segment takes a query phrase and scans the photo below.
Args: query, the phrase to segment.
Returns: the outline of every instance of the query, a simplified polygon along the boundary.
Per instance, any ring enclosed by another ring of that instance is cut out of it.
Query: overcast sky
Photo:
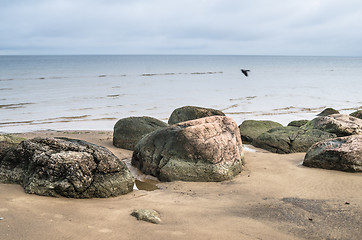
[[[253,55],[329,55],[362,56],[362,0],[356,0],[162,0],[0,0],[0,54],[169,54],[218,54]]]

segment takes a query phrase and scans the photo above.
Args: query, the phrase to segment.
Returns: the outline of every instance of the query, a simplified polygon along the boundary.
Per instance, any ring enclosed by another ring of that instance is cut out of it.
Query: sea
[[[264,120],[272,120],[287,125],[291,120],[312,119],[325,108],[330,107],[347,114],[362,108],[362,57],[277,56],[195,55],[91,55],[21,56],[0,56],[0,133],[15,133],[46,130],[98,130],[111,131],[118,120],[132,116],[150,116],[166,122],[174,109],[184,106],[197,106],[222,110],[228,116],[234,119],[238,125],[247,119]],[[250,69],[248,78],[242,74],[240,69]]]

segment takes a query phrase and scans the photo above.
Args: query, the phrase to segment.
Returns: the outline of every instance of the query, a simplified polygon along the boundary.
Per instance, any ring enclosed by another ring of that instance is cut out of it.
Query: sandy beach
[[[88,239],[230,239],[360,239],[362,232],[362,173],[349,173],[330,170],[314,169],[301,166],[305,153],[299,153],[282,155],[270,153],[260,149],[249,147],[251,150],[245,151],[245,166],[243,172],[230,181],[206,183],[177,181],[157,184],[158,189],[153,191],[136,190],[126,195],[105,199],[79,199],[55,198],[26,194],[20,185],[0,184],[0,240],[25,239]],[[133,152],[113,147],[112,142],[112,132],[102,131],[49,131],[17,134],[29,139],[37,136],[66,137],[80,139],[106,147],[121,159],[130,159]],[[152,209],[160,212],[162,224],[153,224],[137,220],[130,215],[132,210],[141,208]]]

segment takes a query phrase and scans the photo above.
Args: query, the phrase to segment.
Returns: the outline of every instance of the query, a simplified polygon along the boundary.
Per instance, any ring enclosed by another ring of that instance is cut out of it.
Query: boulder
[[[22,141],[27,140],[24,138],[22,138],[7,134],[0,134],[0,155],[6,151],[7,149],[12,148],[16,146]]]
[[[305,166],[318,168],[331,169],[352,172],[362,172],[362,135],[351,135],[353,136],[341,137],[332,139],[319,142],[313,145],[308,151],[303,162],[304,167]]]
[[[324,132],[320,130],[316,129],[304,130],[297,127],[288,126],[286,127],[282,127],[274,128],[262,134],[252,143],[254,146],[262,148],[271,152],[278,153],[306,152],[313,144],[322,140],[328,139],[336,137],[336,135],[331,133]]]
[[[320,129],[320,130],[336,134],[339,137],[352,135],[357,134],[362,134],[362,119],[356,118],[352,116],[341,114],[333,114],[333,115],[317,117],[302,127],[304,129]]]
[[[281,127],[283,126],[279,123],[273,121],[257,120],[246,120],[242,122],[242,123],[239,127],[240,132],[241,136],[243,142],[250,143],[260,135],[265,132],[273,128],[277,127]]]
[[[143,116],[145,117],[130,117],[121,119],[116,123],[114,127],[113,140],[113,145],[117,147],[126,149],[130,150],[134,150],[134,147],[143,136],[160,128],[166,127],[169,125],[155,118]]]
[[[177,180],[190,181],[221,181],[230,179],[241,172],[243,156],[242,144],[237,124],[231,118],[223,116],[213,116],[189,121],[176,124],[153,132],[143,137],[136,146],[132,159],[132,165],[140,169],[143,173],[152,175],[157,177],[162,181],[173,181]]]
[[[38,195],[59,197],[60,196],[76,198],[110,197],[128,193],[133,189],[134,180],[126,165],[122,162],[106,148],[89,143],[84,141],[71,139],[43,138],[35,138],[21,142],[15,149],[8,150],[0,160],[0,183],[14,183],[21,184],[27,193],[33,193]]]
[[[156,211],[151,209],[138,209],[136,210],[132,210],[134,211],[130,214],[133,216],[137,218],[137,220],[145,221],[148,222],[156,224],[162,223],[161,222],[160,214]]]
[[[173,111],[168,121],[168,124],[175,124],[181,122],[197,119],[212,116],[218,115],[219,116],[225,116],[225,114],[221,111],[209,108],[205,108],[193,106],[183,106],[185,107],[178,108]]]
[[[310,121],[308,120],[294,120],[296,121],[291,121],[287,126],[301,127],[308,123]]]
[[[362,110],[357,110],[359,111],[356,111],[350,114],[350,116],[356,117],[357,118],[362,119]]]
[[[334,114],[339,114],[339,111],[336,110],[332,108],[328,108],[324,109],[321,113],[317,114],[317,116],[328,116]]]

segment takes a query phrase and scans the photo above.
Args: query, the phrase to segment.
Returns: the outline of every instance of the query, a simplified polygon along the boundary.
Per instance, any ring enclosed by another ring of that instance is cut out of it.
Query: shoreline
[[[0,184],[0,228],[0,240],[19,239],[180,239],[327,239],[358,239],[362,230],[360,225],[362,213],[362,173],[350,173],[305,167],[300,165],[306,153],[277,154],[251,147],[254,151],[245,151],[245,163],[244,170],[232,180],[221,182],[184,182],[180,181],[159,183],[154,191],[137,190],[122,196],[105,199],[74,199],[45,197],[25,193],[20,185]],[[86,131],[43,131],[15,134],[20,137],[31,138],[38,136],[47,137],[66,137],[84,140],[107,148],[123,161],[132,156],[132,151],[117,148],[112,145],[112,131]],[[157,210],[161,215],[162,223],[157,225],[139,221],[130,215],[133,209],[146,208]]]

